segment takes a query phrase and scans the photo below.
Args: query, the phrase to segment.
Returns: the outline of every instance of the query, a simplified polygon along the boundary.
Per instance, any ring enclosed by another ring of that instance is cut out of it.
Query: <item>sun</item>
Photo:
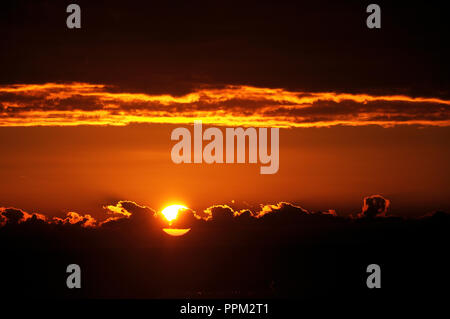
[[[179,229],[167,228],[163,228],[163,230],[166,234],[177,237],[182,236],[189,232],[190,230],[190,228],[186,229]]]
[[[165,207],[161,212],[161,213],[166,219],[169,223],[169,228],[163,228],[163,231],[167,234],[171,236],[179,237],[184,235],[190,231],[190,228],[183,229],[173,228],[172,227],[172,223],[177,217],[180,210],[188,209],[188,208],[182,205],[175,204]]]
[[[177,216],[179,211],[183,209],[187,209],[187,207],[180,205],[174,204],[176,205],[171,205],[164,208],[161,212],[164,216],[169,222],[169,223],[176,219]]]

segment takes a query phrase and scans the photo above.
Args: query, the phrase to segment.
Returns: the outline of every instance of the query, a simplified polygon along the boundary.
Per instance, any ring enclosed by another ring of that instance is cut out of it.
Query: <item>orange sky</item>
[[[450,159],[448,144],[450,127],[398,125],[394,127],[368,126],[335,126],[327,128],[281,128],[280,133],[280,170],[274,175],[259,175],[259,164],[175,164],[171,161],[170,152],[174,142],[170,140],[170,132],[181,125],[165,124],[131,124],[126,126],[24,127],[0,127],[0,137],[5,154],[0,158],[0,201],[4,207],[11,206],[34,212],[62,215],[69,211],[98,215],[103,213],[102,206],[115,203],[119,200],[130,200],[157,210],[175,202],[200,211],[213,204],[228,204],[240,208],[281,201],[289,201],[311,210],[335,209],[342,214],[354,213],[360,210],[362,197],[374,194],[380,194],[391,200],[392,213],[413,215],[450,207],[448,163]]]
[[[20,84],[0,86],[0,136],[7,155],[0,158],[1,172],[0,200],[3,206],[13,206],[33,212],[43,212],[58,215],[74,210],[95,215],[102,211],[102,206],[121,200],[131,200],[158,210],[175,202],[200,210],[215,204],[233,204],[238,208],[255,207],[260,204],[288,201],[316,210],[336,209],[343,214],[355,213],[360,207],[361,198],[374,194],[381,194],[391,200],[393,208],[404,214],[421,214],[431,210],[450,207],[447,191],[448,184],[450,101],[441,98],[398,95],[381,95],[293,91],[245,86],[202,87],[184,95],[152,94],[124,91],[118,87],[88,83],[47,83],[43,84]],[[192,125],[193,121],[201,119],[205,125],[217,125],[223,129],[227,126],[249,126],[280,127],[280,169],[276,175],[259,175],[259,165],[241,164],[174,164],[169,156],[174,142],[170,140],[171,131],[176,127]]]

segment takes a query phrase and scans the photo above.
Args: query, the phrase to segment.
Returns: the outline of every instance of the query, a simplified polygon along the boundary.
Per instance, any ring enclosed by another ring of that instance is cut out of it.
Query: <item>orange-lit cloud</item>
[[[126,125],[132,123],[168,123],[181,124],[192,123],[194,119],[202,120],[205,124],[235,126],[310,127],[341,125],[357,126],[366,125],[390,126],[408,124],[443,126],[450,126],[450,101],[437,98],[425,98],[400,95],[381,96],[327,92],[316,93],[287,91],[282,89],[261,88],[245,86],[228,86],[224,88],[203,88],[182,96],[164,95],[153,95],[140,93],[118,92],[116,88],[98,84],[78,83],[61,84],[48,83],[44,84],[28,84],[0,86],[0,126],[39,126],[112,125]]]
[[[54,217],[50,219],[50,223],[63,224],[79,225],[83,227],[96,227],[97,225],[97,220],[90,215],[89,214],[83,215],[81,215],[75,212],[68,212],[65,218],[62,218]]]
[[[20,209],[10,207],[8,208],[4,207],[0,207],[0,226],[4,226],[7,222],[19,224],[28,221],[32,220],[35,221],[37,220],[42,221],[47,221],[47,217],[46,216],[42,214],[34,213],[31,214],[24,211]]]
[[[362,211],[356,217],[364,218],[385,217],[388,209],[390,205],[390,201],[382,196],[380,195],[374,195],[370,196],[364,197]]]

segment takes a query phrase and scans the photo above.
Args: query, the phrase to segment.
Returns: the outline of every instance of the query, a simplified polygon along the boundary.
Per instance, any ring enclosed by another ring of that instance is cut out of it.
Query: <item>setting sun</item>
[[[163,209],[161,212],[168,221],[171,222],[177,217],[179,210],[186,209],[188,208],[182,205],[170,205]]]

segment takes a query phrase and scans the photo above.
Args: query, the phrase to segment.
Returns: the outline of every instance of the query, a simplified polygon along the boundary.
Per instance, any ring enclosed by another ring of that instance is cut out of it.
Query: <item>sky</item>
[[[313,299],[323,309],[337,309],[329,304],[334,300],[350,309],[360,300],[380,307],[388,301],[405,306],[448,297],[437,289],[448,286],[448,257],[450,213],[450,147],[450,52],[448,10],[443,3],[403,1],[376,1],[381,8],[381,29],[368,29],[366,23],[368,2],[356,1],[98,1],[76,0],[81,9],[81,29],[66,28],[67,6],[74,1],[20,0],[1,3],[0,16],[0,222],[1,262],[0,300],[58,299],[115,298],[113,309],[117,314],[120,299],[158,298],[156,305],[163,306],[166,318],[177,310],[160,300],[166,298],[208,299],[213,298],[289,298],[289,306],[293,298]],[[174,163],[171,153],[177,141],[170,139],[177,128],[193,132],[195,120],[202,120],[203,130],[216,128],[225,136],[228,128],[263,129],[279,130],[279,169],[273,174],[260,174],[261,163]],[[68,289],[67,265],[75,263],[81,267],[82,289]],[[367,267],[376,263],[382,270],[382,289],[369,289]],[[162,210],[177,214],[171,221]],[[137,309],[127,303],[127,313]],[[155,308],[144,302],[146,310]]]
[[[159,2],[140,2],[130,5],[119,2],[78,2],[82,9],[82,28],[70,30],[65,27],[65,2],[54,4],[48,1],[19,1],[6,4],[1,14],[0,137],[3,153],[0,159],[0,206],[59,216],[71,211],[103,216],[105,206],[126,199],[158,210],[176,201],[201,212],[211,205],[228,204],[240,209],[287,201],[316,211],[333,209],[344,216],[360,212],[363,197],[378,194],[390,199],[392,213],[404,216],[418,216],[436,210],[450,210],[448,161],[450,156],[448,146],[450,116],[449,45],[441,36],[446,27],[444,12],[438,6],[391,5],[382,1],[382,29],[370,31],[365,24],[365,7],[359,2],[288,2],[251,4],[238,2],[182,4]],[[280,169],[275,175],[259,175],[259,164],[174,164],[170,158],[172,129],[191,126],[195,118],[202,120],[205,126],[280,127]]]
[[[315,210],[335,209],[343,215],[357,212],[361,207],[361,198],[373,194],[382,194],[391,200],[393,213],[419,215],[434,210],[448,208],[448,170],[449,149],[445,147],[449,134],[448,128],[435,127],[429,128],[403,127],[399,128],[363,127],[307,128],[282,129],[280,135],[280,170],[274,175],[260,175],[259,164],[174,164],[170,157],[171,147],[176,143],[170,140],[170,134],[175,125],[155,124],[138,124],[125,127],[12,127],[0,129],[2,139],[9,155],[1,157],[1,200],[3,206],[19,207],[34,212],[51,212],[59,215],[73,210],[85,213],[103,214],[102,206],[126,199],[158,209],[174,201],[200,210],[214,204],[234,204],[241,209],[281,201],[290,201]]]

